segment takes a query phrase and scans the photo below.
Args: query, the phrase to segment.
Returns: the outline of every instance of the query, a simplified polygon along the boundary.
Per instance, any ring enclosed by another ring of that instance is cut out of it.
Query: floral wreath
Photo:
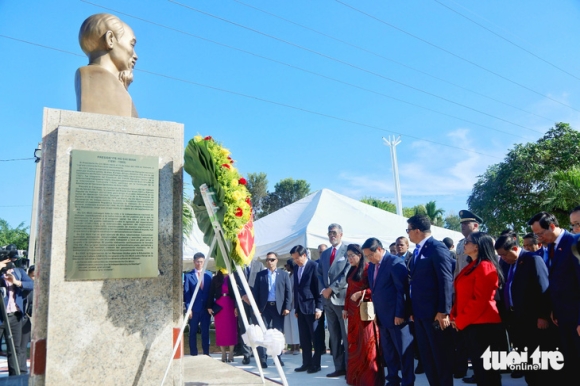
[[[239,173],[233,165],[234,161],[230,156],[230,151],[217,142],[211,136],[203,137],[197,134],[187,145],[184,155],[184,169],[192,178],[192,183],[194,187],[194,198],[192,204],[199,228],[204,234],[204,242],[209,246],[214,239],[214,231],[200,191],[200,186],[206,184],[214,194],[213,199],[217,208],[216,215],[224,232],[224,236],[227,242],[230,242],[230,256],[235,263],[243,266],[250,263],[255,253],[252,208],[250,200],[251,196],[246,186],[247,182]],[[215,254],[217,268],[226,268],[219,246]]]

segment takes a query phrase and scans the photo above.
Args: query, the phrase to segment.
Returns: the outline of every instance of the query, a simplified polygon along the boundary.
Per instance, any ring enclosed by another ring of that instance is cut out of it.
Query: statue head
[[[132,29],[117,17],[110,14],[102,13],[93,15],[86,19],[81,26],[79,33],[79,42],[82,49],[89,59],[89,64],[100,65],[118,77],[119,80],[127,89],[133,79],[133,69],[138,58],[134,48],[136,44],[136,38]]]

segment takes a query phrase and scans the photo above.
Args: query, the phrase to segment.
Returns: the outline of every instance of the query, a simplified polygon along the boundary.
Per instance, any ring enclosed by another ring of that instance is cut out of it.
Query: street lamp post
[[[393,173],[395,189],[396,205],[397,210],[397,214],[401,216],[403,215],[402,206],[401,192],[399,179],[398,166],[396,152],[396,146],[401,143],[400,136],[396,138],[393,135],[392,139],[389,135],[389,139],[382,138],[386,146],[390,146],[391,157],[393,169]]]

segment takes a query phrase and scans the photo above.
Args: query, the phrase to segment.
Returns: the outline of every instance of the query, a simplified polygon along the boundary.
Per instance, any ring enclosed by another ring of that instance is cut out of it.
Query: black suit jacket
[[[292,295],[292,291],[289,274],[285,271],[281,269],[276,269],[275,296],[277,312],[281,315],[283,310],[291,311]],[[268,275],[268,269],[266,269],[257,274],[253,289],[253,294],[259,310],[262,312],[266,307],[268,299],[269,288]]]
[[[441,242],[430,237],[423,246],[417,259],[412,258],[409,265],[411,281],[411,291],[412,313],[415,318],[428,319],[434,318],[437,313],[450,314],[452,303],[453,280],[452,263],[448,248]]]
[[[300,282],[298,273],[300,268],[296,265],[294,268],[294,298],[296,311],[306,315],[309,314],[315,314],[316,309],[323,310],[321,290],[319,285],[319,281],[317,277],[317,264],[310,260],[308,260],[305,265]]]
[[[576,326],[580,324],[580,260],[574,256],[571,250],[572,244],[578,239],[579,235],[574,235],[564,230],[564,234],[554,252],[554,256],[549,264],[549,275],[551,303],[555,318],[557,319],[559,324],[563,323]]]
[[[511,292],[512,306],[514,310],[514,315],[518,320],[527,322],[535,325],[538,318],[549,319],[550,315],[549,294],[548,290],[549,282],[547,269],[542,257],[534,252],[527,252],[522,249],[517,260],[514,274],[511,285]],[[505,278],[507,279],[507,272]]]

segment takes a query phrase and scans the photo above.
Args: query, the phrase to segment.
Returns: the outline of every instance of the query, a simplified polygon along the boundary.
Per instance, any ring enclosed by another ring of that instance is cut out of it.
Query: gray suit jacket
[[[332,251],[332,247],[325,250],[319,258],[318,263],[317,275],[321,289],[331,288],[333,293],[329,300],[335,305],[343,306],[345,302],[345,300],[347,285],[347,273],[350,266],[346,257],[347,245],[343,243],[337,251],[332,266],[330,266],[330,258]]]

